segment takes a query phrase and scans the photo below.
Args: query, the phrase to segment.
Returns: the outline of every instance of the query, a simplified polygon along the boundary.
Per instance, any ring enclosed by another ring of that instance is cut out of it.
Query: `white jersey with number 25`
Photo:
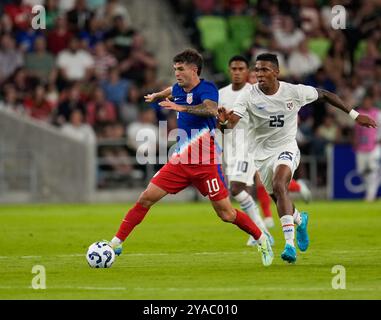
[[[250,145],[255,149],[248,152],[253,152],[255,160],[263,160],[271,156],[286,145],[297,148],[296,136],[297,130],[298,112],[301,107],[318,99],[318,91],[313,87],[300,84],[296,85],[281,81],[279,81],[279,87],[277,92],[272,95],[266,95],[259,89],[258,84],[254,84],[249,90],[243,90],[235,102],[233,109],[235,114],[241,117],[247,112],[252,130],[250,130],[251,137],[248,139],[255,139],[255,143]]]

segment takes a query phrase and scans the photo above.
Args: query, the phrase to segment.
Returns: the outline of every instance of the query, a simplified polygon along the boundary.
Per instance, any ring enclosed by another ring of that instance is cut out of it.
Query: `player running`
[[[307,231],[308,213],[299,213],[289,197],[287,187],[299,163],[300,155],[296,140],[297,124],[297,115],[301,107],[318,99],[325,101],[349,114],[360,126],[371,128],[375,128],[376,124],[374,120],[365,115],[359,115],[356,111],[345,105],[337,95],[325,90],[300,84],[296,85],[278,80],[279,72],[279,63],[276,55],[266,53],[258,56],[256,60],[255,69],[258,82],[239,96],[234,105],[233,111],[229,112],[222,108],[219,109],[220,115],[220,121],[227,121],[223,128],[232,129],[247,112],[249,116],[249,121],[253,124],[254,128],[249,139],[255,139],[254,150],[255,165],[259,172],[262,181],[266,189],[271,195],[276,203],[286,243],[280,258],[290,263],[294,263],[297,257],[294,242],[295,232],[293,223],[297,223],[296,235],[298,247],[302,251],[306,251],[309,244],[309,239]]]
[[[250,217],[261,229],[270,234],[267,228],[274,225],[270,208],[270,199],[260,179],[255,167],[253,155],[249,153],[249,149],[253,150],[254,139],[248,139],[249,132],[254,129],[250,121],[246,112],[232,132],[225,133],[224,140],[224,158],[226,165],[225,172],[228,178],[231,194],[236,201],[240,204],[241,209],[247,213]],[[239,95],[243,90],[247,90],[252,86],[248,82],[250,69],[248,60],[244,56],[236,55],[229,60],[229,71],[231,80],[231,84],[224,87],[219,90],[219,105],[223,107],[228,108],[232,106]],[[307,203],[310,198],[310,192],[306,185],[301,186],[298,182],[292,179],[289,185],[289,191],[294,192],[299,192],[303,189],[302,195]],[[255,176],[255,189],[257,190],[258,198],[265,214],[265,223],[261,218],[258,207],[250,193],[254,180]],[[250,236],[246,245],[255,245],[255,240]],[[251,80],[255,83],[256,79],[251,76]],[[270,239],[273,244],[273,239],[270,235]]]
[[[225,185],[219,158],[218,147],[214,138],[216,123],[218,96],[218,91],[214,84],[200,78],[203,60],[200,54],[195,50],[189,49],[173,57],[174,68],[177,84],[160,92],[144,96],[147,102],[165,99],[159,103],[160,107],[178,111],[178,141],[177,152],[172,155],[168,162],[154,176],[146,189],[140,196],[134,207],[127,213],[116,235],[110,242],[116,254],[120,255],[122,248],[122,243],[137,224],[141,222],[151,207],[168,193],[175,194],[191,185],[195,186],[204,196],[208,195],[214,209],[223,221],[233,223],[253,237],[257,241],[263,264],[268,267],[273,261],[273,252],[268,238],[246,214],[233,208],[229,199],[229,195]],[[174,102],[169,100],[170,95]]]
[[[252,155],[248,152],[249,145],[255,141],[247,139],[250,128],[247,112],[241,120],[231,132],[225,132],[224,139],[224,147],[225,173],[227,176],[232,197],[239,203],[242,210],[246,212],[253,221],[264,231],[269,234],[271,245],[274,241],[260,215],[258,207],[250,193],[250,190],[254,182],[254,176],[256,171]],[[235,55],[229,61],[229,71],[231,80],[231,84],[224,87],[219,90],[219,106],[228,108],[232,106],[239,95],[245,90],[249,90],[251,85],[247,82],[249,70],[249,62],[244,56]],[[256,242],[251,235],[247,241],[247,245],[255,245]]]

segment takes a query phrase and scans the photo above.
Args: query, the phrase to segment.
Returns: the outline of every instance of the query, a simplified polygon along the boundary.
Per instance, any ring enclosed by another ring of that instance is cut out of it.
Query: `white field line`
[[[122,256],[126,256],[136,257],[143,256],[159,256],[182,255],[184,254],[189,255],[244,255],[253,254],[253,250],[249,250],[245,251],[222,251],[190,252],[185,251],[183,252],[176,252],[158,253],[154,252],[142,253],[127,253]],[[87,254],[83,253],[78,253],[76,254],[68,254],[48,255],[44,256],[38,255],[14,256],[0,256],[0,259],[29,259],[52,258],[62,258],[79,257],[83,257]],[[381,253],[381,249],[369,249],[365,250],[361,249],[362,250],[339,250],[341,251],[334,250],[334,254],[344,254],[367,253]],[[326,250],[326,254],[330,252],[329,250]]]
[[[225,287],[201,287],[195,288],[167,287],[161,288],[137,287],[133,288],[121,287],[103,287],[81,286],[47,286],[47,288],[43,290],[39,290],[37,291],[54,290],[73,290],[96,291],[126,291],[155,292],[159,291],[161,292],[165,291],[176,292],[231,292],[254,291],[257,292],[264,291],[268,291],[270,292],[275,291],[290,292],[288,291],[301,292],[332,291],[336,291],[339,293],[344,293],[345,291],[358,292],[381,292],[381,288],[349,288],[342,290],[334,290],[328,287],[257,287],[231,287],[233,288]],[[28,289],[33,290],[32,287],[10,286],[0,286],[0,290]]]

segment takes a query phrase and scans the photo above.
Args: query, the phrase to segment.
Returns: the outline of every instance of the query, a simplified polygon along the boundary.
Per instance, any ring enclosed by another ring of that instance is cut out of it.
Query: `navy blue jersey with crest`
[[[214,140],[214,136],[216,127],[216,117],[205,117],[199,116],[185,112],[178,112],[177,120],[178,128],[184,132],[186,132],[186,138],[179,134],[178,141],[177,152],[173,155],[178,156],[183,156],[189,160],[189,156],[192,163],[214,163],[216,156],[216,145]],[[194,106],[202,104],[204,100],[208,99],[217,103],[218,103],[218,89],[213,83],[200,78],[200,83],[189,92],[185,92],[183,88],[176,83],[172,88],[173,102],[179,105]]]

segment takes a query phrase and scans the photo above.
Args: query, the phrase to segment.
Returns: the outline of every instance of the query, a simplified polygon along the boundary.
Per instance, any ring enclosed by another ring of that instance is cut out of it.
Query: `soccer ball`
[[[99,241],[90,245],[87,252],[86,257],[88,263],[90,267],[95,268],[110,268],[115,260],[115,255],[114,251],[108,243],[107,241]]]

